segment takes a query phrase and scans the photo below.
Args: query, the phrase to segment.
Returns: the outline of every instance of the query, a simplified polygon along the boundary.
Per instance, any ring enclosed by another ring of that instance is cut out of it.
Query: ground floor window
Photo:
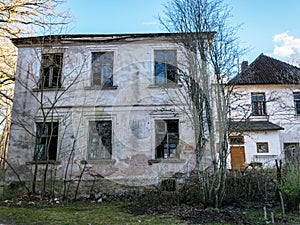
[[[268,153],[269,151],[268,147],[268,143],[266,142],[258,142],[257,144],[256,142],[257,148],[257,153]]]
[[[111,159],[112,151],[112,125],[111,121],[91,121],[89,124],[89,159]]]
[[[167,119],[165,120],[156,120],[155,122],[156,142],[156,158],[173,158],[177,157],[177,147],[179,140],[178,123],[178,119]]]
[[[43,161],[50,160],[54,160],[55,162],[57,155],[58,135],[58,123],[56,122],[39,122],[37,123],[36,124],[36,142],[35,147],[34,160]]]
[[[300,148],[299,143],[284,143],[284,147],[285,161],[288,163],[297,162],[297,160],[300,160]]]

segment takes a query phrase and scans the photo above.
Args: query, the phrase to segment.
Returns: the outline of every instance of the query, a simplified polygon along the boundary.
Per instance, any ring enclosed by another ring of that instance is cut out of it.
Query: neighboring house
[[[74,179],[79,176],[84,166],[89,173],[83,175],[89,178],[96,176],[103,177],[120,182],[126,182],[135,185],[153,183],[160,179],[178,173],[189,173],[195,166],[194,144],[194,133],[187,115],[177,107],[178,96],[175,90],[180,87],[177,83],[176,69],[182,56],[180,47],[173,41],[174,34],[115,34],[113,35],[60,35],[12,39],[13,43],[18,47],[18,59],[8,161],[23,179],[32,179],[36,163],[38,166],[38,175],[42,175],[46,168],[49,175],[62,179],[67,172],[67,178]],[[8,168],[6,180],[16,180],[14,173]]]
[[[274,165],[276,159],[285,159],[285,161],[290,161],[299,157],[300,134],[300,68],[261,54],[249,66],[247,62],[243,62],[241,68],[241,72],[228,83],[233,85],[231,107],[231,116],[232,121],[230,127],[233,132],[229,138],[229,143],[231,146],[231,164],[232,168],[243,169],[248,163],[255,162],[260,162],[265,164],[263,166]]]

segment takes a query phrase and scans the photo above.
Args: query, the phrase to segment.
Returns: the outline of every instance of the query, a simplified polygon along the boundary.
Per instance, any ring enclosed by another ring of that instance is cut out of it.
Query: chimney
[[[248,61],[243,61],[241,64],[241,72],[244,72],[248,67]]]

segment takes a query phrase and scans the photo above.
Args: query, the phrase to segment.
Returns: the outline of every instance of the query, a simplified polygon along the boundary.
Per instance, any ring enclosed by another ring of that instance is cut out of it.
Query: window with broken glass
[[[63,54],[59,53],[55,53],[57,54],[44,54],[42,55],[41,68],[41,77],[40,88],[54,88],[61,87],[61,80],[62,68]]]
[[[156,141],[156,158],[176,158],[177,156],[177,147],[179,142],[178,121],[177,119],[173,120],[172,119],[168,120],[157,120],[155,121]]]
[[[92,85],[94,86],[99,85],[103,87],[109,87],[113,86],[113,52],[95,52],[97,53],[92,53]]]
[[[89,159],[111,159],[112,151],[112,125],[111,121],[93,121],[89,123]]]
[[[299,93],[295,93],[293,94],[294,96],[294,104],[296,112],[296,115],[300,115],[300,91]]]
[[[252,115],[257,116],[266,115],[266,111],[265,94],[263,93],[252,93],[251,96],[252,114]]]
[[[35,161],[47,161],[49,160],[56,161],[57,154],[58,138],[58,123],[56,122],[39,122],[41,123],[36,123],[36,140],[34,158]]]
[[[160,85],[177,83],[178,79],[177,70],[176,63],[177,65],[176,58],[176,50],[157,50],[154,52],[155,56],[155,84]]]

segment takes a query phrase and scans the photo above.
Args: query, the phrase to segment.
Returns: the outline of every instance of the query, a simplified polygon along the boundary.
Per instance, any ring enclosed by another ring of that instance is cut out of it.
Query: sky
[[[233,25],[241,25],[237,33],[242,47],[247,49],[247,53],[239,60],[251,62],[262,53],[281,60],[300,66],[300,30],[299,26],[300,22],[300,0],[224,0],[232,10],[230,20]],[[142,33],[165,32],[160,24],[158,20],[158,16],[163,16],[163,6],[169,0],[67,0],[67,7],[74,17],[74,21],[72,25],[69,33],[79,34]]]

